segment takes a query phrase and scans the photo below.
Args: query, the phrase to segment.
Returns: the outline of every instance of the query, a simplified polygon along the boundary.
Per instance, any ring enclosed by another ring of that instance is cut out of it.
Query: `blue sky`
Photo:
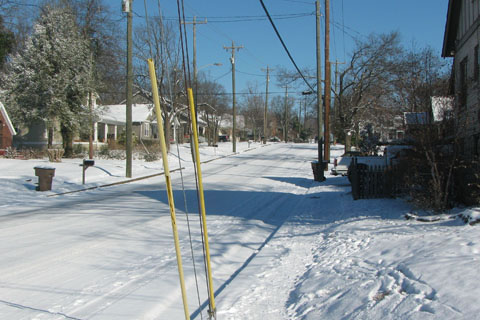
[[[208,18],[208,24],[197,26],[197,63],[199,67],[215,63],[223,63],[220,67],[212,66],[201,68],[212,80],[216,80],[225,86],[227,92],[231,92],[230,55],[222,46],[231,46],[233,40],[235,44],[245,46],[236,55],[236,82],[237,92],[243,92],[249,84],[256,85],[264,91],[265,77],[261,68],[281,66],[288,69],[294,69],[273,30],[265,15],[259,0],[184,0],[187,20],[196,15],[198,20]],[[348,61],[354,42],[353,38],[363,38],[372,33],[387,33],[393,31],[399,32],[405,45],[420,48],[430,45],[440,56],[448,4],[447,0],[331,0],[331,61]],[[311,0],[263,0],[276,24],[293,57],[300,68],[315,68],[315,2]],[[175,18],[177,14],[176,0],[160,1],[164,16]],[[145,11],[143,0],[134,0],[135,23],[143,23]],[[158,0],[146,0],[149,16],[158,15]],[[270,83],[272,95],[284,91],[276,86],[276,80],[273,76]],[[121,0],[105,0],[114,9],[121,10]],[[288,19],[279,19],[280,15],[297,14],[304,14],[300,17]],[[191,48],[192,28],[188,26],[189,48]],[[321,4],[323,12],[324,0]],[[233,20],[243,20],[238,23]]]

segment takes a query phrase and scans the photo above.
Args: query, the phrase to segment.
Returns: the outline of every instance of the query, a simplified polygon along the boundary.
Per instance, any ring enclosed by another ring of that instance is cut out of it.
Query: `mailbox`
[[[82,173],[82,184],[85,184],[85,171],[90,167],[95,165],[95,164],[94,160],[88,159],[83,159],[82,168],[83,168]]]
[[[86,167],[94,166],[95,165],[95,161],[93,160],[84,159],[83,162],[83,166]]]

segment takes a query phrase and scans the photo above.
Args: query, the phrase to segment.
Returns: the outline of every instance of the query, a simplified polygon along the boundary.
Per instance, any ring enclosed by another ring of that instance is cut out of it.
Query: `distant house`
[[[377,133],[379,137],[381,142],[386,143],[390,143],[402,140],[404,139],[405,131],[405,126],[404,119],[403,115],[395,115],[392,119],[388,121],[387,125],[375,126],[375,133]]]
[[[126,104],[120,104],[118,105],[107,105],[98,107],[99,119],[94,125],[94,142],[106,142],[109,140],[118,140],[119,137],[125,129],[126,125]],[[156,117],[153,110],[154,108],[152,104],[132,104],[132,130],[137,137],[143,140],[148,140],[156,138],[156,133],[153,129],[153,123],[156,123]]]
[[[16,134],[16,132],[14,128],[6,110],[3,104],[0,101],[0,151],[4,151],[7,148],[12,146],[13,142],[13,138]]]
[[[111,141],[117,141],[119,137],[126,128],[126,104],[119,104],[117,105],[101,105],[95,107],[98,112],[98,118],[94,125],[94,142],[101,143]],[[140,103],[136,104],[132,104],[132,130],[136,137],[143,141],[154,140],[158,139],[158,125],[154,105],[150,103]],[[168,100],[164,99],[162,107],[167,107],[172,133],[171,142],[178,141],[183,141],[183,137],[188,138],[188,131],[189,121],[187,106],[181,106],[176,112],[172,112]],[[197,119],[197,124],[200,135],[204,135],[205,131],[206,122],[201,119]]]
[[[94,95],[92,101],[92,107],[96,115],[93,125],[93,141],[95,146],[98,147],[111,141],[118,141],[120,137],[126,128],[126,105],[124,100],[120,104],[108,105],[98,105],[97,100],[98,96]],[[154,140],[158,139],[158,128],[154,105],[148,102],[150,97],[143,92],[139,92],[134,95],[134,101],[132,105],[132,130],[136,137],[144,141]],[[42,121],[41,121],[21,127],[12,144],[18,148],[38,148],[43,149],[47,147],[48,136],[46,123]],[[183,138],[189,138],[188,134],[189,130],[189,112],[187,106],[183,105],[179,105],[173,113],[170,101],[162,97],[162,108],[167,108],[172,132],[171,142],[178,141],[183,142]],[[74,144],[87,144],[89,140],[88,133],[77,134],[74,139]],[[62,138],[59,130],[54,130],[52,142],[53,146],[62,146]],[[200,136],[204,134],[206,125],[205,121],[198,119],[197,122]]]
[[[461,154],[466,158],[480,157],[480,51],[479,47],[480,43],[479,37],[480,29],[480,5],[479,1],[466,0],[449,0],[442,54],[443,57],[453,57],[453,83],[455,98],[455,113],[458,117],[458,128],[461,139],[459,145]]]
[[[230,137],[232,137],[233,129],[233,115],[231,114],[223,114],[221,118],[221,120],[219,124],[219,135],[226,135]],[[236,135],[237,139],[242,135],[238,132],[243,132],[245,129],[245,119],[243,115],[236,115],[235,119],[236,125]]]

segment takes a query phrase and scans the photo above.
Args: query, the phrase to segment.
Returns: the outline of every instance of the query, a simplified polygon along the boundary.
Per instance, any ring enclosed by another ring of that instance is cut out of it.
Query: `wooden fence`
[[[380,198],[393,197],[402,192],[404,188],[403,183],[402,173],[399,166],[367,166],[366,164],[358,163],[356,158],[354,158],[350,167],[350,173],[349,177],[352,188],[352,195],[354,200],[363,199]]]

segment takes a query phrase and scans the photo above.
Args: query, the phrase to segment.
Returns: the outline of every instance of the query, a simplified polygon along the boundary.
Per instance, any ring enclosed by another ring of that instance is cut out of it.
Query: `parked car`
[[[344,176],[347,175],[348,171],[348,167],[349,167],[353,157],[357,157],[362,155],[362,153],[358,151],[348,151],[339,157],[334,158],[334,165],[331,171],[332,175],[340,175]]]
[[[218,140],[220,142],[225,142],[229,141],[229,139],[228,135],[219,135]]]

